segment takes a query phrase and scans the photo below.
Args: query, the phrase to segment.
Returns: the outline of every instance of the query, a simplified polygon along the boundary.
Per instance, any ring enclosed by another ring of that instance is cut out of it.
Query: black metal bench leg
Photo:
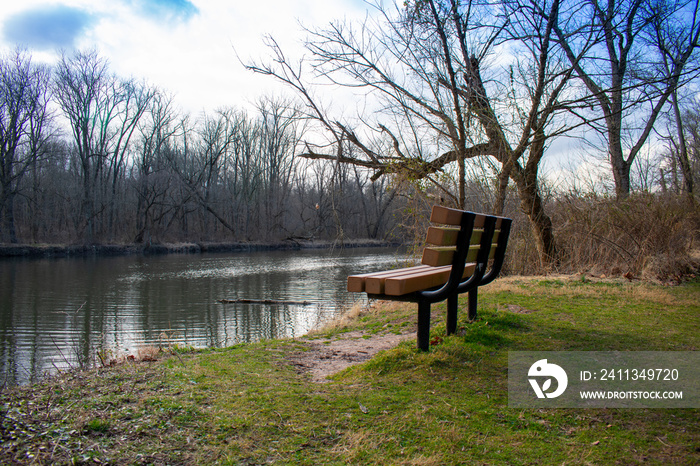
[[[429,349],[430,319],[430,302],[421,300],[418,303],[418,318],[417,341],[418,349],[425,351]]]
[[[453,334],[456,332],[458,312],[458,295],[454,294],[449,296],[447,300],[447,335]]]
[[[478,289],[476,287],[468,292],[468,317],[470,321],[476,320],[477,315],[477,311]]]

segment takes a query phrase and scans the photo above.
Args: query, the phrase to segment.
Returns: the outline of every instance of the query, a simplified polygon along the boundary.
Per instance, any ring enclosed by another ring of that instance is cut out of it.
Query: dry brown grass
[[[566,273],[588,273],[599,276],[624,276],[662,282],[679,282],[700,272],[700,208],[689,203],[686,197],[657,195],[646,193],[637,193],[622,201],[600,196],[566,196],[553,200],[548,207],[555,230],[555,239],[560,256],[556,271]],[[509,244],[507,272],[526,275],[539,273],[538,257],[527,220],[523,217],[516,220]]]
[[[349,310],[337,318],[329,322],[320,329],[309,332],[309,335],[313,335],[324,332],[340,329],[348,326],[352,322],[356,320],[363,312],[367,312],[367,306],[365,302],[361,301],[356,301],[349,309]]]
[[[683,198],[645,194],[635,194],[624,201],[596,198],[566,198],[559,204],[560,228],[558,232],[566,260],[571,268],[584,269],[617,275],[628,274],[646,279],[677,280],[685,275],[695,273],[700,265],[691,261],[691,252],[700,246],[700,213]]]

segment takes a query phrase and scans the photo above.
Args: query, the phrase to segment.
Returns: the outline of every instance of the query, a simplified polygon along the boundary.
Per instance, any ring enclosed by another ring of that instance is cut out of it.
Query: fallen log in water
[[[283,300],[261,299],[251,299],[237,298],[235,299],[220,299],[218,302],[226,304],[234,303],[247,304],[266,304],[289,305],[299,305],[306,306],[311,305],[316,303],[305,301],[297,301]]]

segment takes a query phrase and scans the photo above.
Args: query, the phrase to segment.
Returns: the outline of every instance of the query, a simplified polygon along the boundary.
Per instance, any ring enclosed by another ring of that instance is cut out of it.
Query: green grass
[[[514,409],[507,406],[507,356],[512,350],[700,350],[700,282],[671,288],[641,283],[602,282],[594,283],[572,280],[501,279],[480,292],[478,321],[467,323],[461,314],[457,334],[447,337],[444,331],[444,305],[434,306],[433,335],[440,342],[427,353],[417,352],[413,339],[336,375],[326,384],[313,383],[290,364],[288,354],[309,349],[305,341],[273,341],[185,354],[154,362],[65,375],[40,385],[2,391],[0,463],[75,463],[100,461],[121,464],[414,464],[418,465],[481,464],[525,465],[534,464],[700,464],[700,409]],[[415,306],[390,304],[362,314],[344,326],[313,336],[341,338],[346,330],[368,329],[368,333],[391,332],[415,324]]]

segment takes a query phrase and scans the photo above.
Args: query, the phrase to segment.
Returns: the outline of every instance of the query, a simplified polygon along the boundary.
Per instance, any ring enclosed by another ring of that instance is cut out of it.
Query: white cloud
[[[281,89],[273,80],[245,71],[236,54],[244,60],[265,58],[269,53],[263,44],[263,36],[271,33],[292,56],[300,56],[300,42],[305,36],[299,25],[321,26],[335,19],[364,17],[371,8],[361,0],[271,0],[260,2],[217,0],[187,1],[141,0],[105,1],[75,0],[55,1],[25,0],[0,11],[0,26],[7,29],[7,21],[14,15],[27,10],[55,6],[83,11],[96,19],[76,40],[76,46],[82,48],[96,47],[100,53],[110,60],[112,70],[120,75],[141,78],[176,95],[176,100],[183,108],[194,113],[222,106],[244,106],[261,96]],[[2,49],[12,49],[15,44],[3,39]],[[42,61],[47,58],[46,53],[36,50]],[[171,5],[180,6],[185,10],[172,10]]]

